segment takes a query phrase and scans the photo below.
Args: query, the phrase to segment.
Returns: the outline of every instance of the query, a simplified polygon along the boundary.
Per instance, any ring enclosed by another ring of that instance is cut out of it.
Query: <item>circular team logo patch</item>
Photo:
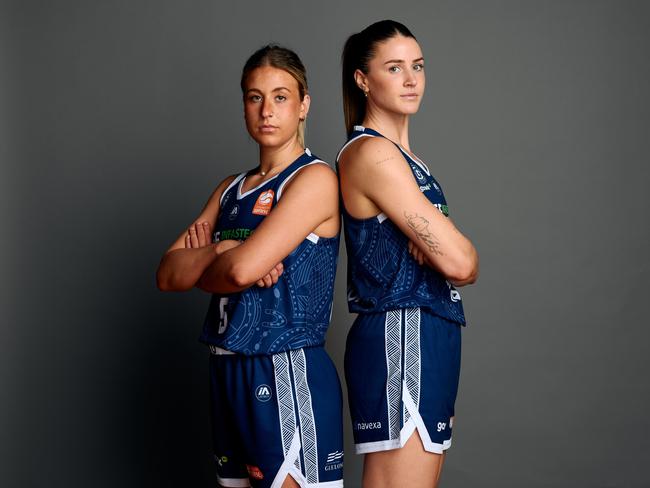
[[[255,396],[258,400],[262,402],[266,402],[270,400],[272,396],[271,390],[270,386],[266,385],[267,384],[262,384],[257,387],[255,391]]]

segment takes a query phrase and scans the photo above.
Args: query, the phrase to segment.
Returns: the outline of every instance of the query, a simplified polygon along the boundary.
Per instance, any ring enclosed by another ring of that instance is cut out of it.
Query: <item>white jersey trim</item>
[[[323,164],[329,166],[326,162],[321,160],[316,159],[298,168],[285,178],[285,179],[280,185],[277,192],[276,201],[279,201],[285,186],[292,178],[295,174],[304,168],[310,165],[318,163]],[[315,244],[317,244],[320,238],[321,237],[316,234],[312,232],[305,238]],[[304,152],[311,156],[311,153],[307,147]]]
[[[337,155],[335,160],[338,162],[341,156],[344,151],[350,144],[359,139],[363,137],[377,137],[372,135],[363,133],[364,134],[360,134],[346,142],[343,146],[339,151]],[[356,128],[358,126],[355,126],[355,130]]]
[[[316,163],[324,164],[329,166],[326,162],[318,159],[316,159],[300,167],[295,170],[285,178],[278,188],[277,197],[276,195],[276,200],[280,201],[279,200],[282,194],[284,188],[287,183],[292,179],[295,174],[304,168],[313,164],[318,164]]]
[[[230,183],[222,193],[219,201],[221,207],[221,205],[225,196],[246,174],[246,172],[243,172],[236,176],[234,180]]]
[[[429,176],[431,176],[431,173],[428,167],[419,157],[412,155],[407,151],[400,145],[398,143],[398,146],[401,151],[406,157],[417,165]]]
[[[244,181],[245,183],[245,177],[241,180],[237,189],[237,200],[241,200],[241,199],[258,190],[264,186],[278,177],[281,174],[279,173],[268,179],[262,182],[254,188],[249,190],[242,194],[241,191]]]

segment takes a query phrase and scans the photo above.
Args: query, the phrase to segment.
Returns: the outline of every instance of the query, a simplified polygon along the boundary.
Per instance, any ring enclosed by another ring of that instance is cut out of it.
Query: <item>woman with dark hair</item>
[[[478,257],[472,243],[460,233],[448,217],[448,207],[440,187],[427,166],[409,148],[409,117],[418,110],[425,86],[424,58],[418,43],[408,28],[397,22],[386,20],[371,25],[348,39],[342,52],[344,111],[348,140],[337,157],[348,260],[348,301],[350,311],[359,314],[348,335],[345,359],[345,369],[356,451],[365,454],[363,486],[367,488],[398,487],[429,487],[437,485],[446,449],[451,445],[451,432],[460,368],[460,329],[465,322],[460,296],[455,287],[473,283],[477,277]]]
[[[339,241],[339,221],[337,181],[333,171],[303,146],[304,123],[310,104],[304,67],[295,52],[276,46],[266,46],[252,55],[244,67],[241,82],[247,131],[259,146],[259,166],[237,175],[229,176],[218,185],[197,219],[179,236],[162,258],[157,275],[159,289],[181,291],[197,286],[213,295],[200,340],[210,347],[211,410],[214,448],[219,484],[225,487],[342,487],[343,450],[341,420],[341,392],[336,370],[322,346],[329,323]]]

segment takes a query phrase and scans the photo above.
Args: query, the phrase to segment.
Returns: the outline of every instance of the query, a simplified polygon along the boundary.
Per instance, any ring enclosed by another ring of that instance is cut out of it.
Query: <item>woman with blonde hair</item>
[[[343,450],[341,420],[341,391],[336,371],[323,346],[331,312],[333,288],[339,244],[339,219],[337,181],[333,170],[304,147],[304,123],[310,104],[304,65],[293,51],[277,46],[266,46],[253,54],[244,67],[241,82],[247,131],[259,146],[259,166],[224,179],[215,190],[197,219],[183,232],[165,254],[158,270],[158,286],[164,290],[186,290],[196,286],[213,294],[200,339],[210,348],[211,413],[218,482],[225,487],[342,487]]]

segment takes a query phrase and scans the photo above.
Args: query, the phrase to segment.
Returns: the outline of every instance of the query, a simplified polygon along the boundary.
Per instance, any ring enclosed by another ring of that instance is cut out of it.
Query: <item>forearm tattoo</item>
[[[405,217],[408,225],[416,235],[418,239],[424,243],[428,247],[429,251],[439,256],[443,256],[443,253],[440,248],[440,243],[434,234],[429,229],[429,221],[425,218],[416,214],[411,214],[404,212]]]

